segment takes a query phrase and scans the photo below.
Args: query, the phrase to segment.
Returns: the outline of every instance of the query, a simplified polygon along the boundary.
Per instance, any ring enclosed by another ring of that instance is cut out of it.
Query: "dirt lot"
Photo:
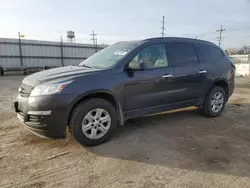
[[[111,141],[97,147],[87,148],[80,146],[69,134],[66,140],[53,140],[39,138],[31,133],[19,123],[12,109],[12,103],[15,99],[22,77],[0,77],[0,187],[88,187],[105,187],[109,188],[116,187],[160,187],[237,187],[241,188],[250,186],[250,85],[246,79],[240,78],[236,80],[236,90],[226,107],[224,112],[220,117],[213,119],[200,116],[198,110],[193,108],[171,113],[137,119],[125,124],[114,137]],[[68,154],[49,160],[47,158],[56,154],[69,151]]]

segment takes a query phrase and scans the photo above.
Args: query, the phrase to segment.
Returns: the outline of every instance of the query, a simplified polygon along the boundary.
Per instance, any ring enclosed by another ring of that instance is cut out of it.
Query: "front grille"
[[[29,97],[31,92],[34,88],[33,86],[25,84],[22,84],[19,89],[19,93],[21,97],[25,97],[25,98]]]

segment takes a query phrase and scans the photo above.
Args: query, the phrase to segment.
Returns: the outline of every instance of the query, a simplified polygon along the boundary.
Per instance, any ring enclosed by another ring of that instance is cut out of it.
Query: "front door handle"
[[[200,69],[199,74],[203,74],[208,72],[205,70],[201,70]]]
[[[161,77],[165,78],[169,78],[173,76],[169,74],[164,75]]]

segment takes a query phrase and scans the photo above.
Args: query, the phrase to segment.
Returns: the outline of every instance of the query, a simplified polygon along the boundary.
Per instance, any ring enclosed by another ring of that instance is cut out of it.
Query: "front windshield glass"
[[[138,43],[134,42],[120,42],[122,43],[117,43],[110,46],[104,49],[93,55],[79,64],[79,66],[87,66],[95,68],[99,68],[103,69],[108,68],[114,65],[128,53],[136,47]]]

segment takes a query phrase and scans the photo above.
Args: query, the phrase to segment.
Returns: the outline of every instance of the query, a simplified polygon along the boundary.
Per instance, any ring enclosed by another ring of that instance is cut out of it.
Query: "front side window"
[[[176,67],[177,66],[185,66],[191,64],[198,64],[198,58],[195,50],[192,44],[180,43],[172,43],[174,44],[169,44],[167,45],[167,49],[168,55],[171,61],[171,64]]]
[[[151,69],[163,67],[168,67],[168,63],[166,53],[166,49],[164,44],[155,44],[157,45],[152,45],[148,47],[145,48],[137,54],[129,64],[129,68],[134,69]]]
[[[195,48],[196,48],[201,62],[203,62],[214,63],[219,61],[223,59],[224,56],[223,55],[221,51],[217,48],[209,45],[197,44],[196,43]]]
[[[105,69],[111,67],[117,63],[120,60],[128,53],[134,49],[138,44],[137,42],[121,42],[112,45],[96,53],[90,57],[79,64],[79,66],[87,66],[96,68]]]

